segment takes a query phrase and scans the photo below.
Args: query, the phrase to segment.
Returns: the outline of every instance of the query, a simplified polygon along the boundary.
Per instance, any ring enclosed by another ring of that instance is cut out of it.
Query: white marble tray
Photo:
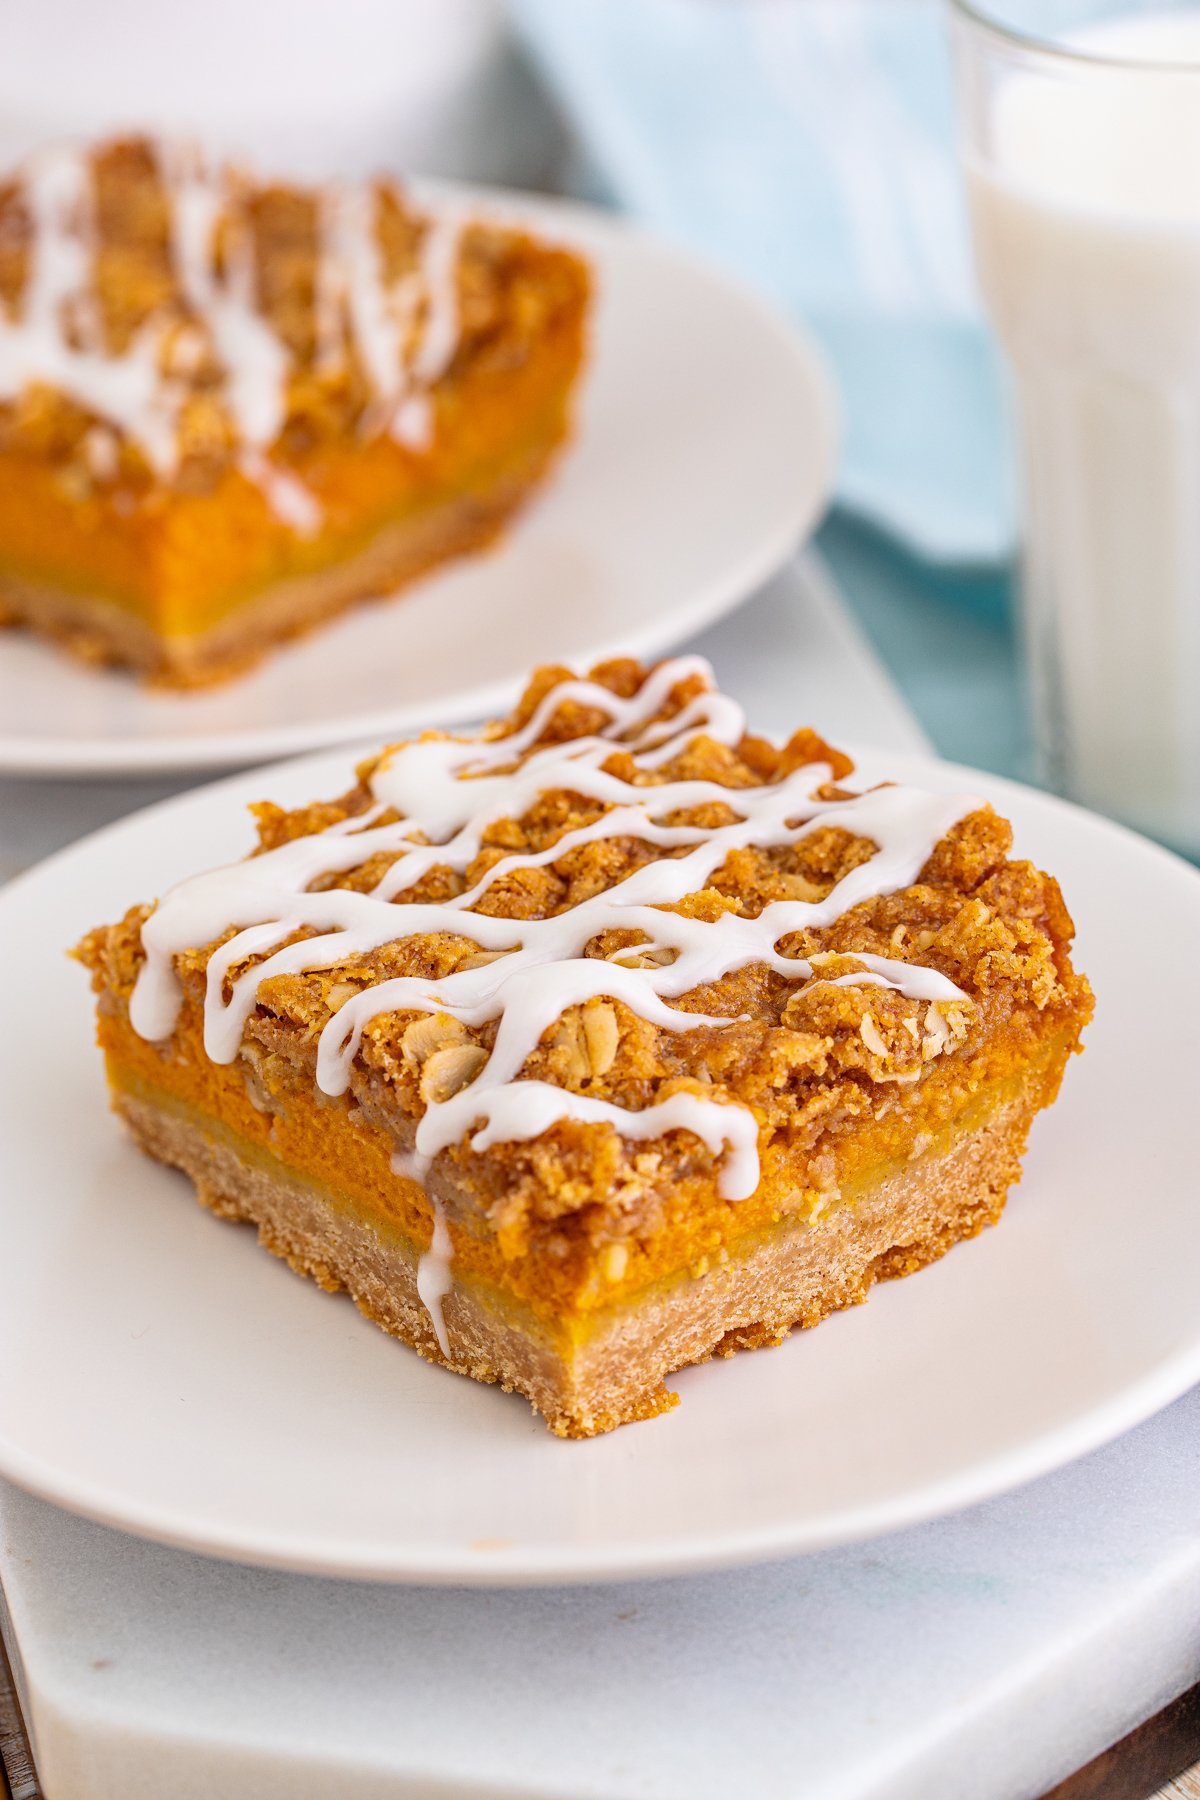
[[[360,1586],[236,1567],[128,1539],[0,1486],[0,1567],[23,1663],[24,1703],[48,1800],[517,1800],[969,1800],[1031,1800],[1200,1677],[1200,1481],[1200,1390],[1113,1446],[1016,1494],[887,1540],[732,1574],[615,1587],[485,1592]]]

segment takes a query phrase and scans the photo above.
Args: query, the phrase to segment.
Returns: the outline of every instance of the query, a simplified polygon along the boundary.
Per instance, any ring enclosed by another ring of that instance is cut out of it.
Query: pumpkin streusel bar
[[[185,1170],[215,1213],[254,1222],[265,1245],[435,1361],[526,1395],[558,1434],[582,1437],[655,1414],[673,1402],[665,1378],[686,1364],[779,1339],[865,1297],[874,1280],[910,1273],[999,1218],[1036,1110],[1051,1102],[1093,1007],[1089,986],[1070,964],[1071,921],[1053,878],[1009,857],[1011,827],[982,800],[893,785],[857,790],[850,760],[804,729],[780,747],[752,734],[698,657],[651,669],[616,660],[579,679],[559,667],[538,670],[513,717],[469,738],[431,733],[365,761],[346,794],[293,811],[257,806],[258,850],[246,860],[196,877],[85,939],[114,1105],[148,1153]]]
[[[491,541],[542,476],[570,431],[573,392],[583,355],[590,276],[577,255],[442,205],[429,212],[391,181],[310,189],[258,182],[185,146],[139,138],[46,150],[0,184],[0,621],[31,626],[91,661],[123,664],[168,685],[219,681],[357,600],[385,596],[434,565]]]

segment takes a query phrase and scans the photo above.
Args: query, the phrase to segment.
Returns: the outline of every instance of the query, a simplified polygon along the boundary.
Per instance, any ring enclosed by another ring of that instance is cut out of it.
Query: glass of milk
[[[1200,6],[1113,0],[951,0],[977,266],[986,304],[1011,368],[1023,496],[1023,615],[1042,777],[1068,795],[1200,855]]]

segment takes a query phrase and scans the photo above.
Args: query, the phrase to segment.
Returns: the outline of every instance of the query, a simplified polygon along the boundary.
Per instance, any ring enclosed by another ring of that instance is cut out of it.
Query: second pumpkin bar
[[[123,664],[170,685],[218,681],[357,600],[389,594],[428,568],[492,540],[544,474],[571,427],[573,392],[584,354],[590,275],[579,257],[528,234],[442,207],[426,209],[391,181],[308,189],[262,184],[179,145],[139,139],[44,151],[0,187],[0,618],[47,633],[89,660]]]

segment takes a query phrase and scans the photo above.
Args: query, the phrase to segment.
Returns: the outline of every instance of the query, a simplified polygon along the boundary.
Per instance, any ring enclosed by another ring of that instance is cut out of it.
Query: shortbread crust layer
[[[254,1224],[263,1246],[327,1290],[345,1290],[363,1314],[432,1362],[525,1396],[559,1437],[586,1437],[657,1414],[676,1403],[665,1380],[685,1367],[744,1349],[778,1345],[792,1330],[813,1327],[833,1312],[865,1301],[874,1282],[914,1273],[1000,1218],[1036,1113],[1054,1099],[1069,1051],[1064,1044],[1043,1064],[980,1095],[936,1145],[902,1166],[891,1165],[815,1218],[801,1209],[739,1242],[700,1274],[674,1274],[583,1314],[546,1316],[494,1280],[471,1272],[465,1232],[456,1227],[456,1280],[443,1308],[449,1355],[444,1354],[417,1288],[418,1268],[431,1228],[427,1202],[414,1190],[409,1217],[398,1217],[314,1179],[219,1120],[108,1062],[114,1106],[146,1153],[190,1175],[200,1202],[222,1218]],[[340,1120],[329,1127],[335,1138],[350,1128]]]

